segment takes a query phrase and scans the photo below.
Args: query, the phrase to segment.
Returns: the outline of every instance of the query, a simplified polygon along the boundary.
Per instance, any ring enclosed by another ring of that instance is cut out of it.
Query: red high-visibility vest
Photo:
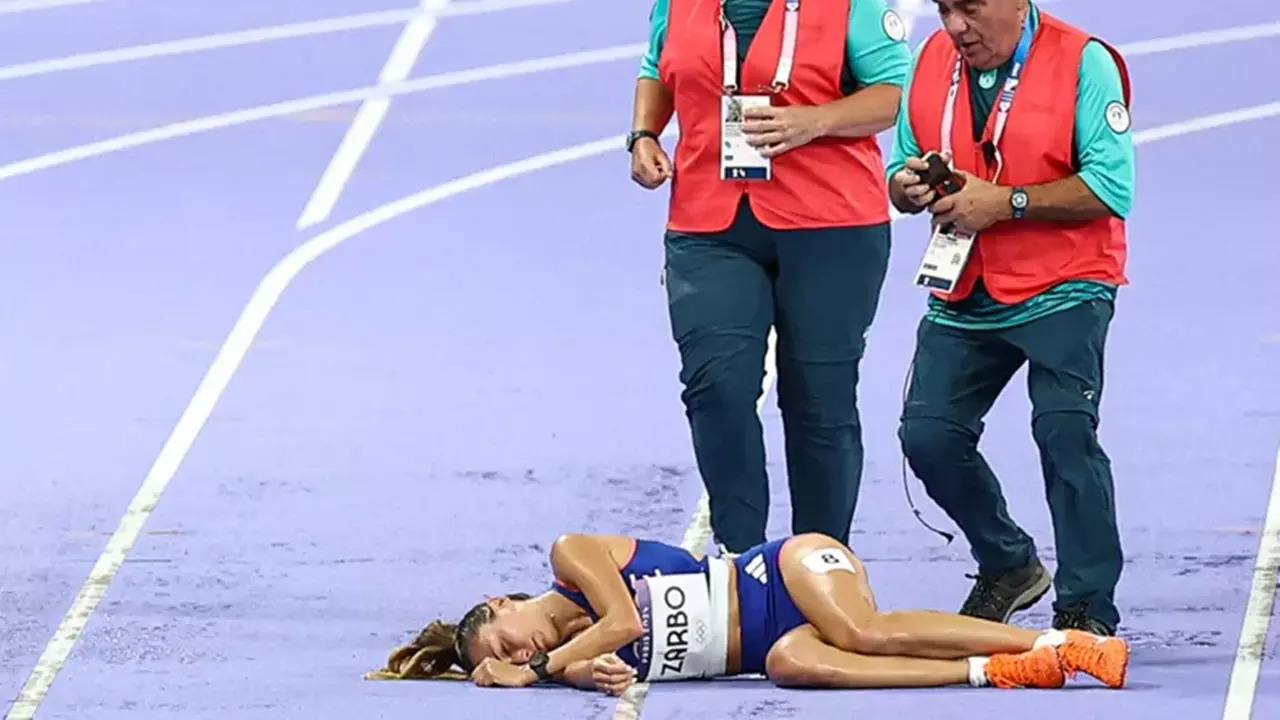
[[[992,297],[1006,305],[1020,302],[1068,279],[1091,279],[1124,285],[1127,250],[1125,221],[1113,215],[1084,222],[1013,220],[999,222],[980,232],[965,269],[952,293],[933,292],[938,297],[955,302],[967,296],[980,276]],[[1079,63],[1086,43],[1098,39],[1040,10],[1039,21],[1000,143],[1003,166],[998,182],[1002,186],[1025,186],[1055,181],[1075,174],[1073,148]],[[928,39],[915,67],[908,100],[908,120],[922,153],[941,150],[941,123],[957,55],[953,42],[941,29]],[[996,111],[992,111],[981,143],[974,141],[968,82],[960,82],[951,141],[955,166],[991,182],[997,166],[984,155],[981,144],[992,140]],[[1117,50],[1103,42],[1116,60],[1122,79],[1126,106],[1130,99],[1130,82],[1126,62]]]
[[[722,43],[718,0],[671,0],[665,41],[658,64],[660,80],[672,91],[680,135],[675,151],[668,229],[689,232],[721,231],[731,224],[745,192],[756,217],[769,228],[786,229],[870,225],[889,221],[883,159],[875,138],[821,138],[772,158],[773,178],[768,181],[720,180],[720,102],[724,94],[721,59]],[[840,85],[846,57],[850,0],[811,0],[802,4],[790,87],[772,97],[772,105],[818,105],[843,98]],[[781,47],[785,2],[773,1],[747,51],[738,83],[741,94],[764,94],[773,79]]]

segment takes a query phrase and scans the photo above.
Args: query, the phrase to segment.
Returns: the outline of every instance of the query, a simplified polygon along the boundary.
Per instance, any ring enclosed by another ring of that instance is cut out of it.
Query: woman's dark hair
[[[466,649],[478,630],[493,619],[493,611],[486,601],[471,608],[456,625],[437,620],[430,623],[409,644],[396,648],[391,654],[384,669],[366,674],[366,679],[467,679],[475,666],[466,655]],[[522,593],[506,594],[507,599],[517,601],[528,600],[532,596]]]

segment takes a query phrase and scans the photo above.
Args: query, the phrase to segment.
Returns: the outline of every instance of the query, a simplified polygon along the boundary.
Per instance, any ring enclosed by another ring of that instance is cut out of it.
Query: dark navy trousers
[[[820,532],[847,543],[864,467],[862,433],[857,403],[857,388],[865,335],[874,318],[889,259],[890,231],[888,223],[869,226],[775,231],[756,220],[745,198],[731,227],[721,232],[700,234],[667,231],[665,239],[665,278],[672,332],[681,356],[682,398],[691,430],[697,464],[710,499],[711,523],[715,539],[736,553],[764,541],[769,500],[764,442],[758,412],[769,329],[776,328],[777,400],[784,426],[786,466],[791,500],[793,533]]]
[[[1039,452],[1056,547],[1055,610],[1084,606],[1091,615],[1114,626],[1120,618],[1113,599],[1124,561],[1118,530],[1111,463],[1098,438],[1099,410],[1102,395],[1105,343],[1114,308],[1110,302],[1093,300],[1011,328],[992,330],[959,329],[923,320],[919,326],[912,378],[899,432],[905,457],[930,496],[962,530],[982,573],[996,575],[1029,565],[1037,550],[1032,538],[1011,518],[997,478],[978,448],[984,417],[1016,372],[1026,363],[1028,388],[1032,406],[1031,431]]]

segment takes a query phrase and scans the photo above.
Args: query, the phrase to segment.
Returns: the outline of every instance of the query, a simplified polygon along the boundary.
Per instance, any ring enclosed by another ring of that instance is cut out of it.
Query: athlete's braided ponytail
[[[475,634],[481,627],[493,619],[493,611],[486,601],[471,608],[457,625],[437,620],[432,622],[417,635],[409,644],[396,648],[391,654],[384,669],[365,674],[366,679],[388,680],[395,679],[444,679],[463,680],[468,679],[474,666],[466,656],[466,650]],[[524,593],[507,594],[508,599],[516,601],[527,600],[531,597]]]

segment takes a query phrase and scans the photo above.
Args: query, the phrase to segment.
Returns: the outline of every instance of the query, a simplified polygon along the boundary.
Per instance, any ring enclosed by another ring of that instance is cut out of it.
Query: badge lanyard
[[[1033,34],[1031,18],[1028,17],[1013,57],[1012,67],[997,100],[997,113],[992,141],[996,164],[996,173],[994,177],[998,178],[1003,166],[1002,155],[999,148],[1013,100],[1017,90],[1021,73],[1025,65]],[[955,109],[960,83],[963,76],[963,57],[957,57],[942,118],[941,139],[942,149],[945,154],[951,154]]]
[[[789,85],[795,54],[798,31],[798,15],[800,7],[800,0],[786,0],[782,45],[778,63],[771,89],[776,93],[785,90]],[[738,60],[736,32],[724,12],[725,0],[720,1],[720,21],[722,32],[722,52],[723,86],[727,95],[735,94],[738,89]]]
[[[955,289],[966,266],[977,234],[957,229],[936,228],[916,275],[915,285],[949,294]],[[992,142],[996,165],[995,178],[999,176],[1003,166],[999,145],[1007,122],[1008,116],[1029,51],[1032,35],[1030,19],[1028,19],[1014,54],[1012,67],[999,96]],[[951,154],[955,112],[959,87],[964,75],[963,59],[958,56],[952,75],[951,83],[943,113],[940,142],[944,153]]]

